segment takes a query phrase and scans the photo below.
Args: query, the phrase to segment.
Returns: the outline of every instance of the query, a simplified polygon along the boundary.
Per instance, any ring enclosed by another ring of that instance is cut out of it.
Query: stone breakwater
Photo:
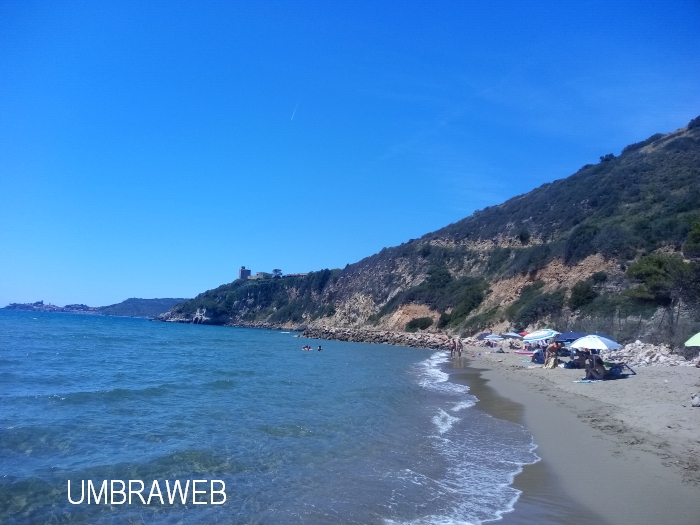
[[[301,337],[308,338],[334,340],[353,342],[363,342],[377,344],[387,344],[410,347],[436,349],[447,349],[447,343],[448,339],[445,335],[429,333],[413,333],[378,330],[353,329],[326,327],[321,327],[319,328],[307,328],[302,332]]]
[[[695,366],[700,367],[700,355],[688,360],[681,355],[673,354],[670,348],[665,345],[658,345],[646,344],[638,341],[628,344],[616,351],[602,351],[600,355],[605,361],[614,362],[623,362],[633,367],[684,366]]]

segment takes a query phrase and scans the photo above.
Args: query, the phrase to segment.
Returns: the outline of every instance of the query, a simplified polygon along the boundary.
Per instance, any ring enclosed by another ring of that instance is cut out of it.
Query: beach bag
[[[545,366],[545,368],[552,369],[556,368],[558,365],[558,358],[556,357],[550,357]]]
[[[618,379],[622,377],[622,366],[620,365],[611,365],[610,369],[607,371],[606,375],[606,379]]]

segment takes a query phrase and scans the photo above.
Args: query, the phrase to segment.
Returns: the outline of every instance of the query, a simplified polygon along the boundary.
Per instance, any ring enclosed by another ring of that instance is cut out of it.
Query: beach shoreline
[[[516,421],[526,426],[533,435],[541,462],[527,467],[515,478],[514,486],[523,492],[512,513],[504,514],[502,523],[557,523],[607,523],[611,525],[628,525],[648,523],[698,524],[700,520],[700,471],[697,466],[700,447],[700,410],[682,400],[682,391],[700,383],[700,375],[695,368],[647,369],[628,379],[593,384],[573,383],[582,373],[578,370],[528,368],[519,354],[487,354],[484,348],[468,348],[475,358],[466,360],[465,372],[452,372],[451,377],[468,383],[479,401],[475,407],[500,418]]]

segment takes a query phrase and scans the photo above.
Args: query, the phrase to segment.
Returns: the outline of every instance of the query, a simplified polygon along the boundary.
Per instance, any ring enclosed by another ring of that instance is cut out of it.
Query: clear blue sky
[[[700,4],[695,0],[667,2],[466,2],[165,2],[133,1],[38,2],[0,1],[0,304],[41,300],[58,304],[80,302],[98,306],[133,297],[188,297],[234,279],[241,264],[258,271],[281,268],[287,273],[339,267],[461,219],[475,211],[569,174],[604,155],[658,132],[672,132],[700,114]]]

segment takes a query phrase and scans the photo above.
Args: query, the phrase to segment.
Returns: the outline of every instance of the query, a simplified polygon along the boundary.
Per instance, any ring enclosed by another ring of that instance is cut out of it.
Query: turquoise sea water
[[[468,393],[468,387],[450,382],[443,368],[445,353],[391,346],[310,340],[315,349],[321,343],[323,351],[303,352],[300,347],[310,341],[277,331],[158,323],[136,319],[8,311],[0,312],[0,523],[216,523],[247,524],[412,523],[481,523],[511,509],[519,493],[509,485],[522,466],[537,460],[529,432],[521,426],[496,419],[472,407],[478,401]],[[80,480],[144,480],[146,497],[152,481],[218,479],[225,481],[227,501],[222,505],[162,504],[156,499],[149,505],[69,504],[66,484],[70,478],[74,501],[80,497]]]

